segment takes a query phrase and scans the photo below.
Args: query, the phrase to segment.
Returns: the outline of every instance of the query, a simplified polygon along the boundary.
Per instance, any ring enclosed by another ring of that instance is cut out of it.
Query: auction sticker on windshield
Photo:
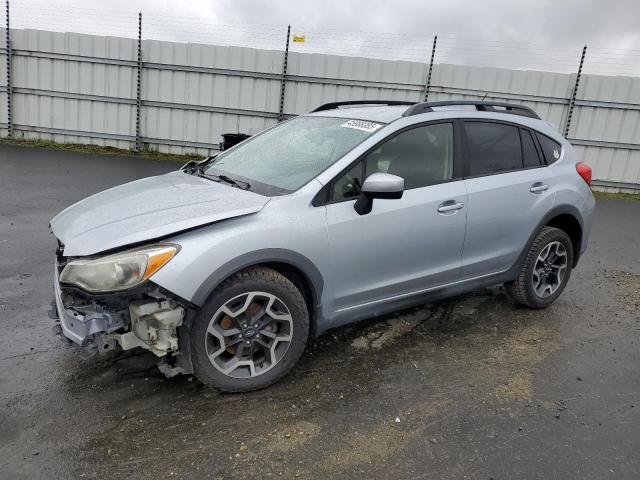
[[[368,132],[373,132],[382,127],[382,124],[367,121],[357,120],[349,120],[341,125],[341,127],[356,129]]]

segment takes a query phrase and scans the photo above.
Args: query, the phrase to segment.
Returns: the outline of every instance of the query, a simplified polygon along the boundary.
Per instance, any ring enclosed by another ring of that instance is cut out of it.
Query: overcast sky
[[[416,34],[433,33],[499,40],[529,40],[538,42],[593,43],[603,46],[634,45],[640,49],[640,0],[536,0],[523,1],[511,0],[406,0],[402,1],[384,0],[321,0],[311,1],[295,0],[258,1],[224,0],[197,0],[183,4],[186,12],[188,8],[195,14],[210,14],[223,19],[252,22],[287,23],[387,32]],[[173,2],[161,2],[168,10]],[[148,1],[140,3],[150,5],[157,2]]]
[[[589,44],[588,60],[593,64],[605,65],[622,73],[637,72],[640,64],[640,0],[537,0],[533,1],[463,0],[315,0],[201,0],[179,1],[157,0],[54,0],[53,4],[29,0],[10,0],[16,26],[92,31],[104,34],[124,34],[135,30],[135,12],[142,11],[144,36],[162,39],[208,43],[238,43],[267,48],[278,48],[284,41],[286,24],[292,24],[293,33],[306,35],[305,44],[293,45],[295,50],[378,56],[420,61],[428,56],[432,35],[439,34],[439,61],[471,60],[482,57],[482,61],[510,66],[515,62],[534,64],[540,68],[578,63],[581,45]]]

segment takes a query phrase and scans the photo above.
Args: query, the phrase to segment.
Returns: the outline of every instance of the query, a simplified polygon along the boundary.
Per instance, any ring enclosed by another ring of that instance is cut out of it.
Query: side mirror
[[[386,173],[374,173],[365,179],[361,189],[361,194],[354,206],[355,211],[360,215],[364,215],[371,212],[374,198],[385,199],[401,199],[404,189],[404,179],[398,176]]]

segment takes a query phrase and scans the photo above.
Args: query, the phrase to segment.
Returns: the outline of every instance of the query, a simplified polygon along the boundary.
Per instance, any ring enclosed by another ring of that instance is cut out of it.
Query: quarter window
[[[553,163],[559,159],[561,152],[561,146],[559,143],[543,134],[537,133],[538,138],[547,164],[549,165]]]
[[[523,168],[522,152],[520,142],[520,138],[517,127],[498,123],[480,122],[465,122],[465,127],[468,150],[467,161],[470,176],[490,174],[515,170]]]
[[[531,133],[527,130],[521,129],[522,150],[523,154],[523,162],[525,168],[533,167],[537,167],[541,165],[540,158]]]
[[[363,163],[360,161],[334,181],[332,189],[332,200],[339,201],[354,198],[360,195],[362,183],[362,177]]]

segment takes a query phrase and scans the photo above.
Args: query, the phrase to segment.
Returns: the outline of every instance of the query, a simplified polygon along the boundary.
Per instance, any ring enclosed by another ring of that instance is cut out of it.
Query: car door
[[[468,194],[467,226],[462,259],[461,279],[468,279],[500,272],[509,268],[516,260],[526,245],[529,237],[545,214],[553,207],[554,196],[548,185],[553,181],[543,159],[533,132],[516,124],[492,121],[464,120],[464,146],[465,182]]]
[[[337,313],[377,304],[458,280],[466,220],[466,191],[459,167],[453,121],[415,126],[392,135],[336,177],[330,184],[330,201],[326,204],[329,244],[330,280]],[[405,190],[401,199],[374,199],[371,213],[360,215],[353,208],[364,178],[375,172],[385,172],[404,177]]]

